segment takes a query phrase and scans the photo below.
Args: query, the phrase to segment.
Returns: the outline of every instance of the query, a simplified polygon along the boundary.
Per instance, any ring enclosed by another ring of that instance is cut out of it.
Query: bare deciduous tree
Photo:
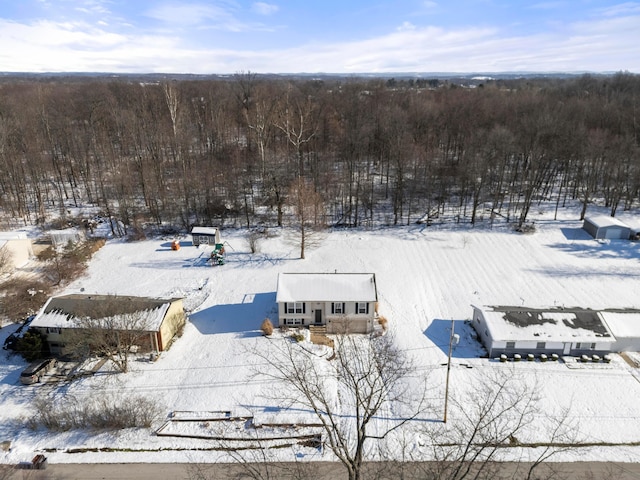
[[[128,372],[130,355],[139,345],[150,343],[149,320],[148,311],[142,310],[114,315],[110,312],[118,311],[117,299],[115,297],[112,302],[104,302],[92,312],[87,312],[87,315],[80,315],[75,318],[75,328],[65,331],[65,343],[68,350],[80,356],[95,354],[106,357],[115,367],[119,371],[123,373]]]
[[[305,176],[304,159],[304,153],[303,148],[316,136],[317,130],[318,105],[310,95],[306,95],[291,84],[289,84],[282,103],[277,111],[278,120],[273,124],[284,133],[289,144],[295,148],[295,153],[298,159],[298,176]]]
[[[483,372],[478,384],[464,399],[454,399],[452,403],[455,411],[451,422],[430,424],[422,430],[426,447],[429,451],[427,455],[432,461],[417,464],[418,479],[461,480],[466,479],[485,480],[501,478],[503,466],[499,463],[506,459],[501,454],[508,449],[517,449],[528,445],[521,438],[532,428],[544,429],[547,433],[545,444],[539,444],[534,458],[523,459],[522,465],[516,462],[515,468],[519,478],[531,480],[552,457],[561,451],[573,448],[576,441],[567,411],[561,411],[556,415],[544,415],[539,411],[538,402],[539,398],[536,383],[513,372],[493,371],[487,374]]]
[[[335,342],[335,358],[331,360],[321,359],[287,338],[279,342],[274,350],[257,353],[272,365],[259,373],[277,382],[278,393],[274,394],[285,406],[310,410],[320,420],[324,437],[324,442],[345,468],[350,480],[363,479],[363,469],[367,454],[373,452],[376,441],[382,441],[390,434],[415,418],[424,410],[424,392],[412,392],[405,381],[412,372],[410,360],[396,347],[390,335],[373,338],[353,335],[337,335]]]
[[[315,189],[312,183],[300,177],[294,181],[290,188],[288,197],[294,209],[296,224],[300,234],[300,258],[305,259],[305,249],[308,239],[312,233],[324,227],[324,205],[322,197]]]
[[[7,273],[10,269],[11,264],[13,257],[12,253],[11,253],[6,245],[0,245],[0,274]]]

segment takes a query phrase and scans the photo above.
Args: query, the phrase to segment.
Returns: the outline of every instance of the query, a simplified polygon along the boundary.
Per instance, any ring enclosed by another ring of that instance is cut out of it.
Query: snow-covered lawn
[[[156,362],[136,361],[128,374],[112,375],[105,371],[69,384],[19,385],[19,374],[27,362],[0,352],[0,441],[11,440],[11,451],[0,453],[1,463],[13,463],[30,459],[35,451],[47,449],[50,462],[213,461],[210,440],[157,436],[148,430],[130,430],[114,433],[71,432],[55,434],[25,429],[24,420],[31,415],[30,403],[38,392],[80,399],[116,392],[153,398],[168,415],[214,415],[227,411],[231,417],[253,417],[257,423],[312,423],[315,419],[303,412],[283,412],[270,397],[271,383],[253,374],[268,365],[252,352],[282,340],[264,338],[258,328],[265,317],[276,318],[275,292],[278,272],[375,272],[382,315],[386,317],[397,345],[416,362],[415,372],[427,375],[433,409],[425,413],[423,420],[442,419],[449,329],[452,319],[462,340],[453,353],[450,395],[461,403],[482,377],[495,370],[508,369],[510,375],[525,374],[539,388],[541,425],[545,416],[567,411],[579,441],[625,443],[640,442],[640,373],[616,354],[610,364],[586,365],[575,362],[525,362],[504,364],[482,357],[483,353],[466,321],[473,315],[471,305],[521,305],[536,307],[640,308],[640,244],[626,241],[597,242],[586,235],[576,220],[553,221],[541,216],[536,221],[536,233],[523,235],[503,226],[472,228],[460,225],[424,226],[335,231],[323,234],[300,261],[295,237],[274,228],[260,246],[260,253],[251,254],[243,231],[222,230],[223,240],[228,242],[225,266],[206,266],[207,250],[193,247],[189,238],[182,238],[182,249],[172,252],[169,239],[137,242],[110,241],[95,255],[86,274],[60,293],[79,292],[185,298],[185,305],[191,312],[184,333]],[[640,447],[609,447],[580,451],[580,460],[640,461]],[[81,447],[143,450],[147,452],[92,452],[71,454],[64,451]],[[534,425],[527,433],[530,441],[544,441],[544,430]],[[0,330],[0,342],[17,327],[11,325]],[[307,458],[321,458],[318,450],[306,449]],[[449,420],[456,422],[456,409],[451,410]],[[198,424],[193,429],[200,432],[209,425]],[[558,459],[575,460],[570,454]]]

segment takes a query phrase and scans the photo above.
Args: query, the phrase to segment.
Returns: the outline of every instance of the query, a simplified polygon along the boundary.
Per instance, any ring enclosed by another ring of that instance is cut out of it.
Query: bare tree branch
[[[325,441],[332,452],[345,467],[350,480],[361,479],[363,466],[374,440],[382,440],[389,434],[420,414],[424,408],[424,395],[413,396],[404,381],[412,370],[410,361],[395,345],[391,336],[375,337],[371,338],[355,335],[337,335],[335,341],[335,359],[330,361],[316,356],[287,338],[273,342],[274,348],[266,352],[257,352],[260,356],[271,363],[271,367],[258,373],[278,382],[278,393],[273,395],[289,408],[308,409],[317,417],[322,425]],[[401,411],[393,410],[404,406]]]

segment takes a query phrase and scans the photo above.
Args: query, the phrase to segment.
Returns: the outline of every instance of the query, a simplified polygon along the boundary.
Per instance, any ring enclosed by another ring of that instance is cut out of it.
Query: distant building
[[[612,351],[617,352],[631,351],[636,352],[640,352],[640,310],[634,309],[608,309],[599,312],[600,316],[611,332],[615,340]]]
[[[0,268],[4,268],[11,270],[24,266],[34,254],[31,240],[23,233],[19,232],[0,232],[0,258],[4,261],[0,264]]]
[[[326,325],[327,333],[369,333],[373,331],[376,314],[377,292],[375,274],[371,273],[281,273],[278,278],[276,299],[278,306],[278,317],[279,325],[297,326]]]
[[[207,245],[211,245],[220,244],[221,242],[220,230],[216,227],[205,227],[197,226],[193,227],[191,232],[193,245],[198,246],[202,244]]]
[[[587,309],[568,308],[537,309],[513,306],[473,307],[473,325],[490,357],[496,357],[502,354],[552,354],[576,356],[640,350],[640,310],[632,309],[609,309],[600,311]]]
[[[84,232],[81,231],[74,228],[68,228],[70,229],[56,230],[52,230],[48,232],[51,239],[52,245],[57,248],[65,247],[70,244],[75,244],[80,242],[84,240],[85,238]]]
[[[123,324],[122,330],[126,330],[127,316],[134,315],[142,320],[136,323],[137,327],[147,334],[141,347],[144,351],[163,352],[180,328],[184,325],[185,317],[182,299],[163,299],[127,296],[87,294],[72,294],[50,298],[31,323],[30,327],[40,331],[46,338],[51,354],[65,354],[65,335],[68,330],[82,328],[82,319],[88,317],[93,319],[110,318],[116,320],[108,324]]]
[[[631,228],[627,225],[618,219],[610,216],[603,215],[601,216],[585,217],[583,225],[583,229],[589,233],[594,239],[629,239],[631,234]]]

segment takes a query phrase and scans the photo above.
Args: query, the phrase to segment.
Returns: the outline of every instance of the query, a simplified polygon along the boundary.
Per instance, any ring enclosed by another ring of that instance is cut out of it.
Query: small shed
[[[220,230],[216,227],[193,226],[191,233],[193,245],[198,246],[202,244],[205,245],[211,245],[220,244],[221,242]]]
[[[594,239],[629,239],[631,234],[631,228],[620,220],[616,218],[605,215],[584,218],[583,229],[589,233]]]

